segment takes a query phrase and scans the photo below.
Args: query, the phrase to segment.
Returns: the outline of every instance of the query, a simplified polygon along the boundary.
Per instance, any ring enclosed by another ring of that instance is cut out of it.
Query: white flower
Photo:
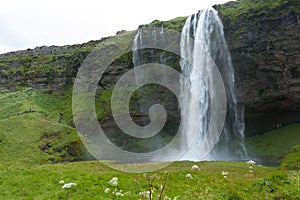
[[[253,166],[249,166],[249,169],[252,170],[253,168]]]
[[[164,200],[177,200],[179,196],[177,196],[172,199],[171,197],[166,196],[165,195]]]
[[[109,193],[110,191],[109,187],[108,189],[107,187],[104,191],[105,194]]]
[[[186,174],[186,176],[184,177],[188,178],[193,179],[192,175],[190,174]]]
[[[73,186],[77,186],[77,184],[75,183],[69,183],[65,184],[61,187],[65,189],[70,188]]]
[[[108,183],[113,186],[116,187],[118,184],[118,178],[117,177],[113,177]]]
[[[60,184],[64,184],[64,180],[60,180],[59,183]]]
[[[144,196],[149,197],[150,197],[150,191],[146,191],[146,195]]]
[[[199,170],[199,167],[197,165],[193,165],[191,169],[192,170]]]
[[[247,164],[251,165],[255,165],[256,163],[254,162],[256,161],[250,160],[246,162]]]
[[[252,169],[248,172],[253,173],[253,170]]]
[[[118,178],[116,177],[114,177],[110,180],[116,182],[118,181]]]
[[[123,196],[125,195],[120,192],[116,192],[115,195],[118,196]]]
[[[146,191],[142,192],[139,192],[139,195],[147,197],[150,197],[150,191]]]
[[[227,176],[229,173],[230,172],[224,171],[221,172],[222,176]]]

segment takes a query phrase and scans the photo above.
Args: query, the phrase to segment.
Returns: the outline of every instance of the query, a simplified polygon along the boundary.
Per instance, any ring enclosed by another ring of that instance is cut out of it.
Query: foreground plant
[[[222,171],[221,173],[224,179],[227,179],[229,172],[225,171]]]
[[[145,191],[140,185],[140,176],[137,176],[136,181],[136,183],[139,189],[140,190],[139,195],[141,195],[143,199],[147,199],[151,200],[154,199],[155,195],[154,194],[157,190],[158,189],[157,199],[160,200],[163,198],[163,193],[165,189],[167,183],[168,177],[168,173],[166,173],[163,181],[162,184],[158,184],[156,187],[154,184],[155,181],[160,179],[160,177],[155,174],[155,175],[144,174],[143,176],[145,181],[146,181],[147,188]]]
[[[256,164],[255,161],[251,160],[250,160],[246,162],[249,166],[249,173],[252,174],[254,173],[255,175],[254,170],[254,165]]]
[[[108,183],[109,185],[113,187],[112,192],[114,199],[116,199],[116,197],[123,197],[124,195],[122,190],[118,190],[117,185],[118,187],[118,179],[117,177],[113,177]],[[109,194],[111,191],[111,189],[110,188],[106,188],[104,191],[105,194]]]
[[[186,176],[184,177],[191,179],[193,179],[193,176],[190,174],[186,174]]]
[[[191,169],[192,170],[200,170],[198,165],[193,165]]]
[[[72,182],[68,183],[65,183],[64,180],[59,181],[59,184],[64,185],[61,187],[67,191],[67,199],[70,200],[71,199],[70,190],[73,186],[77,186],[77,184]]]

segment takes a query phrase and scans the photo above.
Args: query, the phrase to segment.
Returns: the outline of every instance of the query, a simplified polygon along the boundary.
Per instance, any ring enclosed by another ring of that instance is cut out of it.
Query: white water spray
[[[234,71],[232,65],[231,58],[226,43],[223,30],[223,25],[216,11],[212,8],[208,8],[200,11],[187,19],[182,32],[181,41],[180,45],[182,58],[188,58],[194,65],[201,66],[200,72],[197,72],[190,63],[183,59],[180,62],[183,75],[190,80],[187,84],[181,84],[181,100],[183,103],[181,108],[182,132],[187,137],[197,131],[197,136],[193,144],[181,159],[194,160],[201,160],[199,149],[209,143],[212,138],[206,135],[209,123],[210,109],[210,102],[209,93],[215,91],[209,91],[207,86],[203,80],[205,77],[210,76],[211,62],[208,62],[212,59],[218,68],[222,76],[226,91],[227,99],[227,115],[223,131],[219,141],[206,159],[236,160],[243,159],[246,155],[243,139],[244,135],[243,109],[237,105],[235,94],[234,81]],[[200,101],[200,105],[193,101],[190,95],[195,95]],[[211,55],[209,59],[207,55]]]

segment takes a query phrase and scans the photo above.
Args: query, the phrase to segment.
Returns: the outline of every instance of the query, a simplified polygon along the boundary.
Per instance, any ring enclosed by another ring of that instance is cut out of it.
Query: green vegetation
[[[164,182],[166,172],[168,172],[168,177],[165,189],[163,192],[163,198],[167,196],[173,199],[177,196],[177,199],[280,199],[299,199],[299,172],[287,173],[284,171],[274,168],[255,166],[255,174],[248,174],[248,165],[244,163],[216,162],[201,162],[197,163],[189,162],[176,162],[166,168],[154,173],[148,173],[148,176],[154,177],[155,175],[160,178],[153,181],[154,199],[158,196],[160,187]],[[121,190],[125,197],[116,197],[116,199],[143,199],[139,192],[149,190],[148,185],[142,174],[129,174],[113,170],[96,161],[91,162],[69,163],[52,165],[32,166],[28,167],[24,166],[0,166],[0,199],[67,199],[67,195],[72,199],[113,199],[113,195],[111,192],[107,194],[103,191],[108,187],[112,192],[112,188],[108,182],[114,177],[118,178],[117,190]],[[58,181],[63,180],[67,183],[72,182],[78,185],[68,189],[63,189]],[[226,179],[222,176],[221,171],[228,171],[229,173]],[[191,170],[192,165],[198,164],[200,170]],[[191,174],[192,179],[186,177],[187,174]],[[139,183],[137,186],[136,181]]]
[[[84,44],[60,47],[44,47],[48,50],[43,53],[42,47],[38,47],[33,50],[29,49],[25,51],[21,55],[18,53],[11,53],[10,55],[2,56],[0,58],[0,72],[1,76],[4,81],[2,84],[9,88],[14,88],[20,86],[27,86],[31,84],[41,84],[50,88],[50,84],[56,84],[53,79],[62,78],[68,84],[72,83],[73,76],[75,76],[74,71],[77,71],[83,61],[88,54],[97,46],[108,38],[104,38],[97,41],[91,41]]]
[[[70,113],[66,113],[65,111],[70,109],[70,102],[66,101],[65,96],[56,96],[43,94],[33,89],[29,88],[15,92],[9,92],[2,89],[0,93],[0,102],[1,106],[0,111],[0,150],[1,160],[5,163],[23,163],[27,164],[69,161],[80,160],[85,159],[90,157],[83,146],[75,129],[66,123],[64,112],[68,117]]]
[[[300,123],[296,124],[292,124],[285,127],[267,132],[262,135],[258,135],[246,138],[246,143],[249,154],[255,157],[263,158],[261,159],[265,160],[269,160],[270,164],[279,164],[284,157],[290,150],[294,145],[300,144],[300,136],[299,132],[300,128]],[[300,160],[297,161],[300,162]]]
[[[0,153],[1,157],[0,170],[0,199],[67,199],[67,195],[72,199],[113,199],[113,195],[104,193],[105,189],[109,187],[108,181],[113,177],[118,177],[119,181],[117,188],[123,191],[124,195],[123,199],[141,199],[139,192],[148,190],[147,182],[142,175],[124,173],[113,170],[96,161],[55,164],[46,164],[59,162],[79,160],[90,158],[79,139],[75,129],[66,123],[65,117],[70,110],[70,103],[71,88],[65,88],[63,93],[44,94],[31,88],[21,88],[16,92],[10,92],[6,90],[0,90],[0,104],[2,105],[0,115]],[[175,162],[171,166],[154,173],[148,173],[152,178],[156,175],[161,178],[153,182],[154,195],[158,195],[160,186],[164,183],[165,172],[168,171],[168,179],[163,195],[173,198],[184,199],[276,199],[284,198],[291,199],[299,199],[299,171],[285,171],[280,168],[254,166],[254,173],[249,173],[248,164],[244,163],[218,162]],[[266,146],[268,142],[275,142],[267,145],[275,145],[274,149],[259,149],[262,152],[272,153],[276,154],[289,149],[292,139],[288,142],[280,139],[281,134],[288,134],[295,141],[299,141],[296,134],[300,124],[294,124],[263,135],[247,138],[247,142],[258,144],[264,143],[260,148]],[[295,169],[294,165],[299,167],[299,146],[295,146],[284,161],[284,169]],[[57,183],[61,180],[77,183],[77,186],[64,190],[61,185]],[[107,91],[98,97],[100,102],[108,102],[112,91]],[[194,164],[199,165],[201,171],[192,171],[190,167]],[[229,173],[226,179],[222,176],[221,171],[228,171]],[[134,182],[139,175],[139,186]],[[186,178],[187,173],[192,175],[193,179]],[[59,119],[61,111],[64,115],[62,120]],[[281,144],[285,144],[282,149]]]
[[[113,170],[96,161],[86,162],[78,162],[59,164],[46,164],[51,163],[76,160],[87,158],[88,156],[81,143],[75,129],[68,125],[65,120],[66,112],[70,111],[70,102],[71,88],[65,88],[63,95],[61,93],[49,95],[30,88],[21,88],[16,92],[1,90],[0,95],[1,110],[0,115],[0,153],[1,157],[0,170],[0,199],[67,199],[67,195],[72,199],[113,199],[112,193],[105,194],[104,190],[109,187],[108,181],[113,177],[118,177],[119,181],[117,188],[123,191],[124,195],[123,199],[141,199],[139,192],[148,190],[147,182],[142,175],[124,173]],[[147,174],[151,176],[156,175],[161,178],[153,182],[154,195],[158,195],[159,187],[164,183],[165,171],[168,171],[168,179],[163,195],[173,198],[184,199],[278,199],[282,198],[295,199],[299,198],[299,171],[289,172],[283,171],[279,168],[272,168],[255,166],[255,173],[249,173],[248,165],[244,163],[218,162],[199,162],[200,171],[191,171],[192,162],[177,162],[158,172]],[[278,138],[281,134],[292,133],[295,141],[299,141],[296,133],[299,128],[299,124],[294,124],[264,135],[247,138],[259,143],[272,141],[280,145],[284,142]],[[299,162],[294,159],[299,157],[299,147],[296,146],[284,160],[286,168],[291,168]],[[61,185],[57,183],[61,180],[78,184],[68,189],[63,189]],[[108,102],[112,91],[105,91],[103,96],[99,96],[99,101]],[[283,150],[275,147],[269,151],[279,153],[289,147],[285,144]],[[229,173],[226,179],[222,176],[221,171],[228,171]],[[61,111],[64,113],[63,120],[59,123]],[[185,178],[188,173],[192,175],[193,179]],[[134,182],[139,175],[139,186]],[[263,137],[263,141],[255,138]]]
[[[149,24],[142,25],[138,26],[141,28],[148,27],[161,27],[163,26],[164,28],[171,29],[176,31],[181,32],[182,29],[185,23],[187,17],[178,17],[167,21],[163,21],[155,20],[153,21]]]
[[[281,164],[281,168],[282,167],[287,169],[300,170],[300,145],[297,145],[292,148],[283,160]]]
[[[238,1],[233,1],[220,5],[219,4],[218,10],[222,16],[227,17],[228,17],[232,20],[238,20],[242,19],[240,17],[252,18],[253,16],[260,17],[260,18],[257,19],[262,19],[261,17],[268,17],[268,16],[271,12],[269,11],[274,10],[276,10],[278,16],[283,13],[287,11],[286,7],[284,6],[288,6],[288,10],[292,11],[293,12],[299,13],[299,2],[296,0],[262,0],[264,1],[258,0],[236,0]]]

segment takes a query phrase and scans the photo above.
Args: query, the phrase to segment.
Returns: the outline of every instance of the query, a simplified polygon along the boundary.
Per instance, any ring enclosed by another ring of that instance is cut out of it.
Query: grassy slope
[[[283,160],[281,164],[281,167],[289,169],[296,169],[300,170],[300,144],[295,146],[289,151],[289,152]]]
[[[71,92],[67,89],[64,96],[45,95],[31,88],[15,92],[2,91],[0,97],[1,110],[0,115],[0,154],[1,158],[0,167],[0,199],[67,199],[67,192],[57,182],[62,179],[68,182],[75,182],[79,185],[70,191],[71,199],[112,199],[112,194],[104,194],[104,189],[110,186],[106,183],[115,175],[120,179],[118,188],[130,193],[122,199],[140,199],[138,194],[139,190],[135,183],[137,175],[119,172],[111,169],[96,161],[88,162],[57,164],[53,165],[47,164],[50,157],[60,160],[72,158],[63,147],[79,139],[75,130],[64,122],[58,122],[60,112],[67,112],[70,108],[69,96]],[[162,178],[154,183],[157,190],[158,184],[162,184],[165,170],[169,172],[169,178],[165,193],[169,197],[179,196],[179,199],[249,199],[254,197],[258,199],[268,199],[278,197],[296,197],[299,180],[299,176],[291,175],[287,178],[286,173],[277,168],[255,167],[255,176],[248,173],[248,166],[244,163],[216,162],[201,162],[197,164],[202,168],[200,172],[191,171],[192,162],[177,162],[167,168],[156,173]],[[46,134],[52,145],[47,154],[40,151],[39,145],[44,142],[41,137]],[[224,179],[221,175],[221,171],[229,171],[228,181]],[[141,186],[143,190],[147,190],[146,184],[141,176]],[[186,173],[190,173],[194,176],[192,180],[185,178]],[[53,147],[62,148],[62,152],[54,152]],[[292,128],[286,127],[275,131],[286,131]],[[280,133],[274,134],[279,139]],[[264,141],[270,141],[267,137]],[[25,112],[31,110],[36,112]]]
[[[59,124],[59,113],[69,109],[69,103],[65,102],[65,97],[58,97],[43,94],[33,89],[26,89],[21,91],[13,92],[1,91],[0,98],[0,153],[2,162],[11,163],[24,163],[28,164],[35,163],[46,163],[50,160],[55,162],[73,160],[85,156],[85,151],[81,144],[76,130],[70,126],[66,124],[64,120]],[[39,150],[44,147],[44,151]],[[48,146],[45,146],[48,142]]]
[[[166,171],[169,175],[164,195],[174,198],[176,196],[180,199],[269,199],[275,198],[280,199],[284,198],[291,199],[295,199],[300,198],[298,191],[299,187],[299,172],[290,173],[288,176],[286,172],[273,168],[255,166],[255,175],[248,173],[248,167],[246,163],[212,162],[204,162],[196,163],[200,166],[200,171],[191,171],[192,162],[176,162],[170,166],[156,173],[161,179],[154,181],[155,197],[158,193],[159,187],[163,182]],[[142,199],[138,194],[140,191],[138,187],[135,183],[136,177],[140,176],[139,182],[142,191],[147,191],[147,185],[142,175],[124,173],[113,170],[96,161],[91,162],[69,163],[54,165],[49,165],[35,166],[30,168],[22,166],[12,166],[8,167],[0,165],[0,199],[67,199],[67,194],[68,190],[62,189],[58,182],[61,180],[78,183],[76,187],[72,188],[69,192],[71,199],[113,199],[113,194],[104,194],[104,189],[108,187],[112,188],[107,182],[113,177],[119,177],[118,188],[128,195],[118,199]],[[223,170],[229,172],[228,178],[224,179],[221,174]],[[185,177],[188,172],[195,178],[191,179]],[[147,175],[153,176],[154,172]]]
[[[259,135],[246,138],[246,143],[248,151],[251,156],[265,158],[270,159],[271,164],[272,163],[280,161],[289,151],[294,145],[300,144],[300,123],[294,124],[278,129],[270,131],[262,135]]]

